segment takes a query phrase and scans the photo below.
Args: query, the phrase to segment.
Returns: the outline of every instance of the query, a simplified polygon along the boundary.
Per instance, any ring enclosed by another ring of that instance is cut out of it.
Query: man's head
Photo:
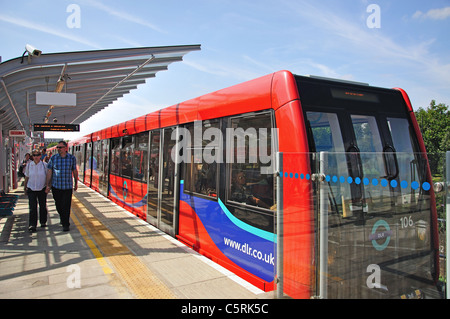
[[[64,157],[67,153],[67,143],[64,141],[59,141],[57,147],[57,148],[59,155],[63,156]]]

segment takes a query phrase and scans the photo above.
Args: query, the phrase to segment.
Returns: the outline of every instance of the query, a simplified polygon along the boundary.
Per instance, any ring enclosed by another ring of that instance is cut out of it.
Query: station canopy
[[[17,58],[0,63],[0,121],[3,131],[14,130],[24,130],[29,137],[35,123],[53,123],[55,118],[58,124],[80,124],[118,99],[156,75],[157,71],[165,71],[172,62],[182,61],[184,55],[192,51],[200,50],[200,45],[184,45],[179,46],[149,47],[103,50],[42,54],[38,51],[29,53]],[[76,93],[76,101],[75,106],[42,104],[41,95],[53,97],[74,97]],[[36,99],[37,93],[39,96],[37,105]]]

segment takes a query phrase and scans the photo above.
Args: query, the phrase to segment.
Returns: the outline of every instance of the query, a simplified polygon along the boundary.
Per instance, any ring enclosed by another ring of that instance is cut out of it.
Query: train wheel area
[[[273,293],[267,293],[245,282],[233,274],[195,252],[183,244],[136,217],[82,184],[72,198],[71,224],[69,232],[62,230],[51,193],[47,199],[49,215],[46,228],[38,227],[36,232],[28,233],[28,200],[22,191],[17,190],[13,193],[19,196],[13,215],[0,218],[0,299],[7,299],[195,299],[259,299],[274,298]]]

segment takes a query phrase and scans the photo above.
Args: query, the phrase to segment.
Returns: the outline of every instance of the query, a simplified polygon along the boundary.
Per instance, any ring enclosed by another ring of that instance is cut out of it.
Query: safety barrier
[[[277,296],[331,298],[441,298],[445,295],[446,275],[449,271],[446,260],[448,237],[446,212],[449,214],[450,154],[394,153],[339,153],[319,152],[315,153],[277,153],[277,245],[276,272]],[[427,163],[431,164],[431,173]]]

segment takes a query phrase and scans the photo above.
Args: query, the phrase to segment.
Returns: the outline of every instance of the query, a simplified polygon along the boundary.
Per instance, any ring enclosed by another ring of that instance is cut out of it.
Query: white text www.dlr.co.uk
[[[231,239],[224,237],[224,241],[225,245],[229,246],[229,247],[248,255],[259,260],[263,261],[268,264],[273,265],[274,265],[274,261],[275,257],[272,252],[269,254],[264,253],[260,251],[249,246],[249,244],[247,243],[242,244]]]

